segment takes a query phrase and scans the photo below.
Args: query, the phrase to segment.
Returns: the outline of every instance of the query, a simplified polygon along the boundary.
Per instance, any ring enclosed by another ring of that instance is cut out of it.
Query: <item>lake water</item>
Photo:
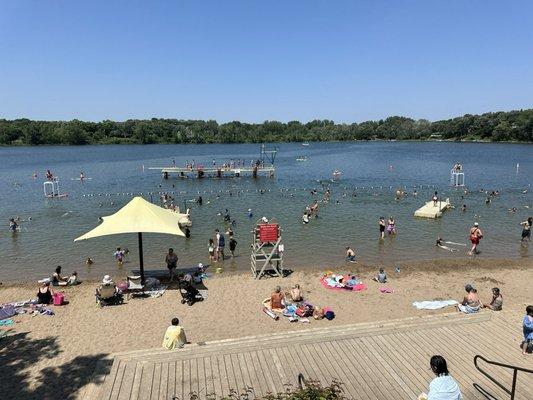
[[[0,148],[0,218],[5,224],[0,233],[0,280],[31,280],[49,275],[56,265],[62,265],[65,273],[77,270],[82,277],[99,277],[106,273],[118,273],[112,253],[117,246],[130,248],[131,253],[123,273],[137,267],[136,235],[109,236],[76,243],[72,239],[97,226],[99,216],[112,214],[137,194],[159,203],[159,191],[173,192],[179,206],[202,194],[204,201],[203,207],[190,202],[193,223],[191,239],[149,233],[143,236],[146,269],[161,269],[168,246],[176,249],[183,267],[207,262],[207,242],[215,228],[225,229],[224,219],[216,214],[227,208],[236,222],[237,258],[224,261],[224,271],[249,269],[251,230],[257,216],[277,217],[283,230],[287,268],[298,269],[313,266],[327,267],[343,264],[344,246],[354,245],[362,262],[389,265],[401,261],[466,256],[467,246],[451,245],[460,251],[452,253],[434,247],[435,238],[439,235],[450,241],[467,245],[469,228],[476,218],[485,234],[480,247],[482,257],[527,258],[531,252],[528,247],[520,245],[520,223],[533,213],[532,191],[522,192],[530,187],[533,175],[533,145],[429,142],[350,142],[344,143],[278,144],[276,177],[221,179],[162,179],[160,172],[147,169],[151,166],[168,166],[174,157],[179,167],[191,159],[209,166],[214,158],[219,164],[234,159],[258,159],[259,144],[208,145],[136,145],[61,147],[24,147]],[[306,226],[301,223],[302,210],[316,198],[309,193],[312,188],[322,189],[316,180],[329,180],[335,168],[344,172],[338,182],[328,184],[332,194],[329,204],[321,204],[320,217]],[[430,198],[434,190],[457,206],[436,220],[415,219],[413,212]],[[66,199],[45,199],[43,195],[44,171],[49,168],[59,178],[62,191],[70,194]],[[463,164],[469,193],[450,188],[449,171],[457,160]],[[399,235],[379,241],[378,216],[395,216]],[[15,216],[32,220],[21,224],[21,231],[15,234],[8,231],[8,219]],[[489,205],[485,204],[486,195],[479,190],[500,190],[501,195]],[[395,189],[403,187],[409,195],[396,202]],[[70,180],[79,176],[80,169],[92,179],[84,182]],[[96,262],[90,268],[84,264],[88,255]],[[302,155],[309,157],[307,162],[297,162],[296,158]],[[254,220],[247,219],[248,208],[253,210]],[[463,202],[469,207],[465,213],[458,209]],[[518,209],[513,215],[507,211],[512,206]],[[37,179],[31,178],[34,170],[40,175]]]

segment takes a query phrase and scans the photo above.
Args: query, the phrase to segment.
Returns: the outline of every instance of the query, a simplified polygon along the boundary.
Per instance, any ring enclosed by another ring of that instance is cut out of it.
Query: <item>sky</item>
[[[26,118],[44,120],[119,120],[153,118],[212,119],[223,122],[236,120],[250,122],[326,119],[347,123],[379,119],[397,115],[436,120],[462,115],[533,107],[533,1],[470,0],[336,1],[294,0],[215,0],[172,1],[62,0],[50,1],[0,0],[0,119]]]

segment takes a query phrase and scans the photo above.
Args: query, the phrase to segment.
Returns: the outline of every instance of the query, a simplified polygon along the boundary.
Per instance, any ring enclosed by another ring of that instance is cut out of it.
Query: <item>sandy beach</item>
[[[442,313],[455,312],[452,307],[436,311],[418,311],[410,305],[414,301],[451,299],[462,300],[464,283],[472,283],[478,290],[482,301],[490,301],[490,288],[498,286],[504,295],[504,308],[521,309],[533,302],[532,294],[528,284],[533,278],[533,263],[529,261],[478,260],[452,260],[403,264],[399,273],[388,267],[389,282],[385,285],[395,290],[392,294],[382,294],[378,290],[382,285],[371,280],[378,267],[351,264],[345,268],[340,267],[332,270],[340,272],[351,270],[368,285],[368,289],[361,292],[334,291],[324,288],[319,281],[324,271],[295,272],[288,277],[253,280],[249,274],[215,274],[205,281],[209,294],[206,300],[192,306],[182,305],[179,291],[171,286],[160,298],[132,298],[122,305],[100,308],[95,305],[94,292],[97,282],[86,282],[76,287],[65,287],[64,291],[69,304],[61,307],[53,307],[55,316],[21,315],[14,317],[15,324],[1,329],[8,332],[8,337],[1,340],[0,361],[0,378],[3,383],[3,395],[11,399],[58,399],[75,398],[78,391],[88,383],[96,362],[115,352],[160,347],[163,334],[171,318],[178,315],[191,343],[300,329],[411,317]],[[306,297],[312,304],[331,307],[337,315],[333,321],[313,321],[309,324],[291,323],[285,318],[274,321],[261,312],[260,302],[268,296],[277,284],[287,291],[297,282],[301,285]],[[4,284],[0,290],[0,302],[21,301],[35,296],[37,285]],[[516,324],[517,336],[520,331],[520,320]]]

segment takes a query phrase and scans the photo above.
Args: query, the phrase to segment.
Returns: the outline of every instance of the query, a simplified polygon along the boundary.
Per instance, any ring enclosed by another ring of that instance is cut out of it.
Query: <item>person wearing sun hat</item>
[[[480,241],[483,237],[483,234],[479,227],[479,226],[478,222],[474,222],[473,226],[470,230],[470,234],[469,238],[472,244],[472,247],[469,253],[469,255],[477,254],[479,252],[477,249],[477,245],[478,247]]]
[[[107,285],[109,285],[113,284],[113,281],[109,275],[105,275],[102,280],[102,284]]]

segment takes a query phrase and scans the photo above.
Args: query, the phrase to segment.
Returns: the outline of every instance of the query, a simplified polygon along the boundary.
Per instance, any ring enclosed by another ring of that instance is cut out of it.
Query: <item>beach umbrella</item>
[[[75,239],[74,242],[102,236],[131,233],[137,233],[138,237],[139,253],[140,270],[142,282],[144,283],[144,269],[143,258],[142,233],[159,233],[180,236],[185,236],[179,227],[179,223],[188,220],[188,215],[175,212],[171,210],[162,208],[147,201],[141,197],[134,197],[131,201],[114,214],[109,216],[102,217],[103,220],[100,225],[83,235]]]

